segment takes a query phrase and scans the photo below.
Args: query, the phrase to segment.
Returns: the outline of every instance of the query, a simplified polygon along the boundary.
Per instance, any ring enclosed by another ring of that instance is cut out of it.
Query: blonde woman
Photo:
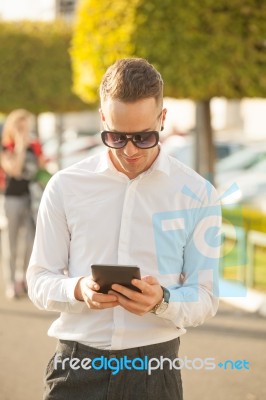
[[[38,170],[44,163],[40,144],[36,140],[32,140],[30,133],[33,115],[25,109],[18,109],[11,112],[6,119],[2,134],[2,146],[1,165],[7,176],[7,182],[4,195],[5,197],[4,206],[8,224],[8,248],[4,249],[7,262],[4,268],[6,284],[6,294],[8,298],[17,298],[22,291],[26,291],[25,274],[32,248],[35,228],[31,212],[29,184]],[[21,276],[18,278],[18,261],[23,262]],[[19,241],[19,235],[21,232],[21,228],[24,228],[23,240]]]

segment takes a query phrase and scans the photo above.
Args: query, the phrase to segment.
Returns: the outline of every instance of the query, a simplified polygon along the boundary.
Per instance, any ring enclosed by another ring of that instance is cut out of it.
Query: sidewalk
[[[199,369],[183,369],[182,374],[184,393],[184,400],[262,400],[266,399],[265,374],[265,348],[266,328],[265,319],[256,314],[243,311],[221,302],[217,316],[209,320],[202,326],[194,328],[189,328],[187,333],[181,337],[181,345],[179,357],[183,359],[199,359],[214,358],[216,362],[223,362],[228,359],[237,360],[248,360],[251,370],[224,370],[217,367],[213,370]],[[16,301],[9,301],[4,298],[2,279],[0,279],[0,335],[1,339],[0,354],[1,365],[0,372],[0,400],[42,400],[42,379],[48,361],[54,352],[57,340],[47,337],[47,331],[52,321],[56,318],[57,314],[40,311],[34,307],[26,297]]]
[[[1,364],[0,371],[0,400],[42,400],[42,384],[43,376],[47,362],[54,352],[56,344],[56,340],[48,337],[46,333],[51,323],[55,318],[57,314],[41,312],[34,307],[27,297],[22,298],[18,300],[7,300],[4,295],[1,266],[0,267],[0,359]]]
[[[220,292],[222,287],[224,292],[228,293],[230,289],[230,293],[234,293],[234,297],[221,297],[221,300],[233,306],[251,313],[258,313],[261,317],[266,317],[266,293],[260,292],[256,290],[252,289],[247,289],[241,285],[220,279]]]

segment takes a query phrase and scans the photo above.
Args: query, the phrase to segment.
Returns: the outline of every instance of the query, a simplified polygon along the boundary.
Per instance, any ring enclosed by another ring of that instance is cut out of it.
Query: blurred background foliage
[[[66,144],[65,155],[61,148],[63,127],[63,113],[97,108],[98,100],[98,87],[107,67],[120,57],[143,57],[149,60],[162,74],[165,84],[165,96],[196,100],[195,150],[196,170],[213,182],[215,157],[213,147],[210,105],[210,99],[214,97],[224,97],[233,99],[247,97],[266,97],[266,0],[133,0],[129,1],[121,0],[81,0],[74,25],[58,20],[51,22],[35,22],[31,21],[7,22],[0,21],[0,111],[5,114],[16,108],[26,108],[35,114],[47,111],[57,114],[56,131],[57,136],[55,150],[59,166],[66,165],[59,160],[64,156],[63,162],[72,163],[77,161],[76,157],[85,156],[88,148],[96,146],[97,142],[75,138],[76,150],[73,143]],[[266,232],[266,224],[265,213],[244,207],[240,209],[234,208],[223,210],[224,219],[230,219],[235,226],[241,226],[247,235],[249,231]],[[259,259],[259,263],[265,265],[265,252]],[[48,157],[53,161],[54,153]],[[264,275],[263,281],[266,288],[266,279]],[[231,265],[236,264],[230,259]],[[76,94],[72,93],[72,86]]]
[[[247,207],[242,206],[240,207],[223,207],[223,218],[230,221],[235,226],[243,227],[247,232],[250,230],[255,230],[259,232],[266,232],[266,214],[261,212],[260,210],[254,209]]]
[[[36,114],[47,111],[62,112],[83,110],[89,108],[77,96],[72,93],[72,75],[70,57],[68,51],[72,33],[72,28],[67,24],[61,21],[47,22],[34,22],[30,21],[10,22],[4,22],[0,21],[0,74],[1,78],[0,83],[0,108],[1,112],[7,113],[16,108],[25,108]]]
[[[266,0],[163,0],[115,0],[83,0],[80,5],[75,26],[71,52],[74,72],[74,90],[84,101],[93,102],[97,99],[97,90],[102,76],[108,66],[118,58],[136,56],[146,58],[160,70],[165,82],[165,95],[177,98],[190,98],[196,100],[205,100],[217,96],[224,96],[228,98],[255,97],[266,97],[266,76],[265,72],[266,58]]]
[[[210,108],[210,100],[214,97],[225,97],[229,99],[240,99],[244,97],[266,97],[266,0],[261,0],[123,0],[83,0],[79,4],[70,51],[74,76],[74,92],[87,103],[98,101],[98,88],[102,77],[109,65],[122,57],[144,57],[161,72],[165,83],[164,95],[176,98],[188,98],[196,101],[195,154],[196,170],[213,183],[215,159]],[[230,217],[235,225],[242,227],[246,235],[248,231],[255,229],[265,233],[265,220],[261,213],[247,208],[243,210],[223,209],[223,215],[225,219]],[[231,265],[237,265],[235,259],[230,259]],[[265,256],[259,260],[265,261]]]
[[[214,184],[215,160],[210,105],[210,99],[216,96],[238,99],[244,97],[266,97],[266,77],[265,73],[266,57],[266,0],[163,0],[115,0],[83,0],[79,4],[70,54],[72,58],[74,79],[74,91],[84,102],[93,103],[99,98],[97,92],[101,78],[108,66],[120,57],[143,57],[153,64],[162,74],[165,84],[164,95],[176,98],[188,98],[196,101],[196,143],[195,150],[196,170]]]

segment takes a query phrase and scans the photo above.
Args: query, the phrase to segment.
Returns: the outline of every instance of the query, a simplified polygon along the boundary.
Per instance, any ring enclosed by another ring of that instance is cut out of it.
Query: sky
[[[55,0],[0,0],[0,19],[6,20],[29,19],[37,19],[48,20],[54,18],[55,6]]]

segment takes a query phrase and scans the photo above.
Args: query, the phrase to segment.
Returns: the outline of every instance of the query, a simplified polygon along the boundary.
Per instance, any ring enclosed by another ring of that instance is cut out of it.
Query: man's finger
[[[89,278],[85,279],[85,282],[86,286],[93,290],[97,290],[96,291],[100,289],[100,287],[95,281],[90,278],[92,277],[87,277]]]
[[[119,284],[114,284],[111,286],[113,290],[132,300],[136,301],[140,301],[142,294],[135,291]]]
[[[91,301],[94,302],[101,303],[116,302],[118,297],[112,294],[108,294],[94,293],[90,296]]]
[[[159,281],[154,277],[150,275],[145,275],[147,276],[142,277],[141,281],[143,282],[143,281],[151,285],[154,285],[159,284]]]
[[[117,298],[120,305],[124,308],[130,311],[131,311],[136,308],[137,303],[121,294],[117,294]],[[109,292],[110,293],[114,293],[111,289]]]
[[[101,302],[102,303],[97,302],[93,301],[95,302],[91,302],[88,304],[92,306],[91,308],[99,309],[103,309],[115,307],[119,305],[119,303],[117,301],[113,302],[103,302],[105,303]]]
[[[150,294],[151,292],[151,285],[153,285],[156,283],[150,283],[145,280],[133,279],[131,282],[133,285],[140,289],[143,294]],[[157,282],[157,280],[154,281],[153,279],[151,276],[152,279],[150,279],[151,282]]]
[[[147,312],[146,309],[144,311],[143,306],[143,305],[139,303],[127,298],[123,295],[118,294],[118,299],[119,305],[128,311],[137,315],[142,315]],[[111,293],[112,293],[112,291],[108,292]]]

